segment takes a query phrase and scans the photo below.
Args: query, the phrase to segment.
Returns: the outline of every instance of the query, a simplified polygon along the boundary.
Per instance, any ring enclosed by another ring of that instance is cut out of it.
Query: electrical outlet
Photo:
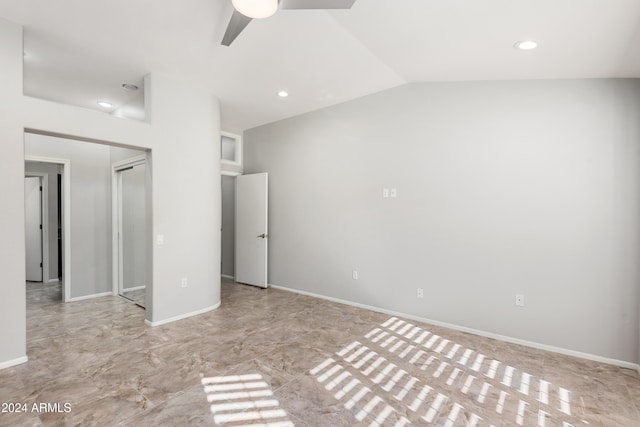
[[[515,305],[518,306],[524,307],[525,306],[524,295],[520,294],[517,294],[516,296]]]
[[[417,288],[416,295],[418,299],[422,299],[424,296],[424,292],[422,288]]]
[[[188,287],[188,279],[186,278],[182,278],[181,281],[181,288],[185,288]]]
[[[389,197],[390,191],[389,193],[389,188],[383,188],[383,198],[389,198]]]
[[[352,279],[354,280],[358,280],[358,272],[357,270],[353,270],[352,273]]]

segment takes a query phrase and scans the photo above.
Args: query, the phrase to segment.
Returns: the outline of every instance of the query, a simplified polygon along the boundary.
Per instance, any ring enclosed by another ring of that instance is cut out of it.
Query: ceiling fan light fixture
[[[240,13],[250,18],[257,19],[261,19],[270,17],[277,11],[278,5],[278,0],[232,0],[232,3],[235,9]]]
[[[520,50],[532,50],[537,48],[539,44],[535,41],[531,40],[526,40],[524,41],[520,41],[515,44],[515,47]]]

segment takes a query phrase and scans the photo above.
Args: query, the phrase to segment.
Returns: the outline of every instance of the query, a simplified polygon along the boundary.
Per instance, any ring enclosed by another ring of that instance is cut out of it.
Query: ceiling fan
[[[260,19],[270,17],[277,11],[278,7],[281,9],[350,9],[356,0],[231,0],[234,7],[233,14],[223,37],[221,44],[228,47],[244,29],[252,19]]]

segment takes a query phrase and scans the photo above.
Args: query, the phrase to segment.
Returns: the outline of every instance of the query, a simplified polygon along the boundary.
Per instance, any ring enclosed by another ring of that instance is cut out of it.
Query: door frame
[[[236,246],[235,237],[235,228],[234,231],[233,249],[234,253],[234,275],[232,276],[222,274],[222,244],[221,247],[221,277],[226,279],[235,280],[235,244]],[[227,176],[235,178],[243,174],[240,172],[221,170],[221,176]],[[223,209],[222,202],[223,204],[222,197],[222,190],[221,193],[221,197],[220,201],[221,209]],[[222,214],[221,216],[221,240],[222,238]],[[234,224],[235,222],[235,205],[234,207]],[[235,187],[235,180],[234,182],[234,189]]]
[[[120,219],[122,214],[121,203],[122,192],[121,189],[121,182],[118,175],[121,171],[143,164],[147,164],[147,154],[138,155],[112,164],[112,265],[112,292],[114,296],[120,295],[120,285],[123,280],[123,272],[121,268],[123,262],[122,257],[122,241],[119,237],[122,233],[122,222]],[[148,188],[145,190],[148,195]]]
[[[41,231],[42,235],[41,239],[42,267],[42,283],[46,283],[50,282],[49,271],[50,256],[49,251],[49,235],[48,237],[49,229],[48,224],[49,220],[48,211],[48,180],[49,174],[40,172],[31,172],[27,170],[25,165],[25,178],[31,177],[40,179],[41,193],[41,197],[40,210],[42,230]]]
[[[61,165],[62,187],[62,193],[61,197],[62,201],[63,232],[62,236],[63,242],[63,253],[58,255],[63,257],[62,298],[62,302],[69,302],[71,295],[71,220],[70,216],[71,208],[71,163],[70,159],[57,158],[29,155],[24,155],[24,161],[48,163]],[[43,182],[43,214],[45,202],[48,210],[48,198],[45,198],[44,189],[45,187]],[[43,268],[49,262],[47,249],[47,257],[46,264],[43,256]],[[47,235],[44,230],[45,224],[48,221],[43,221],[43,234]],[[44,269],[43,271],[43,281],[44,279]],[[43,245],[45,244],[43,237]]]

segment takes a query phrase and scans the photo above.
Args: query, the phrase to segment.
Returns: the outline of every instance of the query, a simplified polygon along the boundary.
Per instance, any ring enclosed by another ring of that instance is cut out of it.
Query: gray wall
[[[60,167],[55,164],[35,162],[26,162],[25,171],[27,175],[31,172],[34,173],[44,173],[48,175],[48,248],[42,248],[48,251],[49,259],[49,272],[43,271],[44,281],[57,281],[58,279],[58,223],[58,199],[57,176],[60,172]]]
[[[638,310],[639,208],[640,82],[636,80],[581,80],[412,84],[247,131],[244,135],[245,173],[270,172],[270,283],[405,313],[468,328],[626,362],[638,362]],[[397,188],[398,198],[381,198],[384,188]],[[525,294],[526,307],[515,307],[515,294]],[[416,299],[417,287],[424,288],[425,299]],[[351,278],[353,269],[359,270],[359,281]]]
[[[221,271],[222,275],[235,277],[235,177],[222,175],[221,179],[222,183],[222,220]]]

